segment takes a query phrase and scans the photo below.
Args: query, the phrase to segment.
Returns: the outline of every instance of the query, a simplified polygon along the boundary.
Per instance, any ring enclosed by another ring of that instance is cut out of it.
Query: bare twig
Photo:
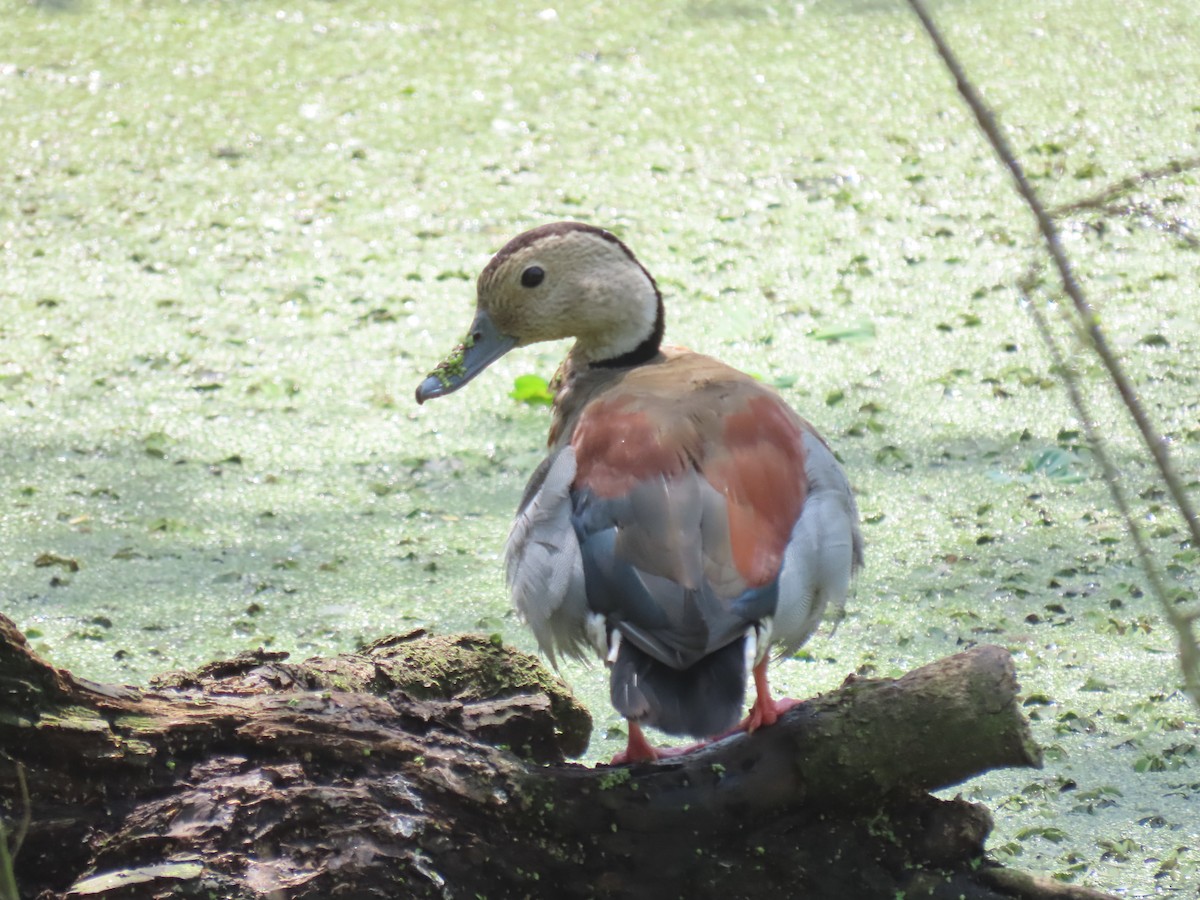
[[[1181,160],[1173,160],[1157,168],[1146,170],[1121,180],[1092,195],[1070,203],[1051,208],[1048,214],[1054,218],[1061,218],[1074,212],[1090,209],[1104,209],[1116,199],[1151,182],[1177,175],[1190,170],[1200,168],[1200,157],[1193,157]]]
[[[1183,613],[1169,602],[1161,570],[1130,507],[1120,482],[1120,474],[1095,426],[1095,422],[1080,386],[1078,374],[1062,352],[1043,313],[1031,297],[1036,283],[1036,269],[1032,267],[1019,283],[1023,301],[1047,349],[1053,364],[1061,376],[1090,449],[1102,469],[1111,494],[1127,528],[1153,595],[1162,603],[1165,615],[1177,634],[1179,660],[1188,693],[1195,698],[1200,698],[1200,652],[1192,628],[1196,613]]]
[[[1194,545],[1200,546],[1200,520],[1172,463],[1165,443],[1145,413],[1126,374],[1109,346],[1094,309],[1086,298],[1062,247],[1057,226],[1032,187],[992,114],[970,81],[925,8],[922,0],[908,0],[955,79],[959,92],[972,110],[983,132],[1012,176],[1018,191],[1034,214],[1050,255],[1059,273],[1065,293],[1070,298],[1082,320],[1084,328],[1123,401],[1138,427],[1191,534]]]
[[[13,859],[17,856],[28,833],[32,818],[32,805],[25,772],[25,768],[23,764],[18,763],[16,771],[22,806],[22,814],[20,822],[14,835],[10,852]]]
[[[1133,419],[1156,463],[1173,501],[1188,526],[1193,545],[1200,547],[1200,521],[1171,460],[1166,444],[1149,419],[1120,363],[1109,346],[1096,312],[1085,296],[1060,241],[1057,226],[1031,185],[995,118],[977,91],[926,9],[922,0],[908,0],[956,83],[957,88],[997,155],[1010,173],[1018,191],[1032,212],[1061,280],[1063,288],[1081,319],[1082,330],[1107,370],[1114,386]],[[1189,623],[1174,606],[1165,590],[1154,566],[1147,566],[1146,573],[1150,588],[1177,633],[1180,646],[1180,661],[1189,693],[1200,706],[1200,651]],[[1125,511],[1129,508],[1115,479],[1106,477],[1117,505]],[[1144,543],[1130,515],[1126,511],[1126,519],[1136,543]],[[1150,556],[1138,550],[1144,566]]]
[[[1200,239],[1193,234],[1193,228],[1190,223],[1176,217],[1164,217],[1145,203],[1123,202],[1125,203],[1088,203],[1084,205],[1074,205],[1055,208],[1050,214],[1056,218],[1068,218],[1083,212],[1101,213],[1103,217],[1101,221],[1108,218],[1129,220],[1144,227],[1152,227],[1175,236],[1194,249],[1200,248]]]
[[[1136,220],[1146,220],[1137,223],[1150,227],[1154,227],[1177,237],[1192,248],[1200,248],[1200,240],[1192,232],[1191,226],[1186,222],[1175,217],[1164,218],[1145,204],[1137,203],[1125,203],[1123,204],[1107,204],[1087,208],[1103,213],[1106,217]]]
[[[0,820],[0,900],[20,900],[20,894],[14,872],[14,863],[30,827],[32,816],[32,807],[24,767],[21,763],[16,763],[16,775],[22,803],[22,816],[14,834],[10,847],[6,828]]]
[[[13,868],[13,859],[8,849],[6,828],[0,821],[0,900],[21,900]]]

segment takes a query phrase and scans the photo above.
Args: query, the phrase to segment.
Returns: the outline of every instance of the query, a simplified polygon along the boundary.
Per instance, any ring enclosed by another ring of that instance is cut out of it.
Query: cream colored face
[[[570,356],[579,364],[619,360],[640,349],[656,354],[662,334],[660,299],[653,279],[620,241],[611,234],[580,223],[562,222],[542,226],[517,236],[495,255],[478,278],[476,314],[465,340],[425,378],[415,393],[418,403],[455,392],[515,346],[572,337],[577,339]]]
[[[574,337],[581,352],[589,359],[611,358],[633,349],[652,332],[656,320],[658,297],[651,279],[620,243],[588,230],[576,230],[549,234],[498,259],[496,265],[487,267],[478,282],[478,308],[489,315],[499,331],[516,339],[518,345]]]

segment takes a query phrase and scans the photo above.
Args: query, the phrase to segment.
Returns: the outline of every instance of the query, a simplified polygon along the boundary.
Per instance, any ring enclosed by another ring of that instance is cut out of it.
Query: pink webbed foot
[[[755,700],[747,717],[732,728],[712,740],[719,740],[741,732],[753,733],[757,729],[775,724],[780,716],[795,706],[800,705],[802,701],[792,698],[774,699],[771,694],[766,673],[766,659],[753,668],[756,693]]]
[[[768,697],[766,703],[757,698],[747,717],[737,726],[737,730],[744,730],[751,734],[761,727],[774,725],[780,716],[792,708],[801,704],[800,700],[785,697],[777,700]]]
[[[654,761],[662,756],[662,751],[657,750],[649,743],[637,722],[628,720],[628,738],[626,750],[615,754],[610,763],[612,765],[620,765]]]
[[[756,691],[756,698],[748,716],[738,727],[752,733],[759,728],[775,724],[779,716],[795,706],[799,705],[801,701],[791,698],[774,699],[771,695],[766,672],[767,660],[764,659],[754,667],[753,672]]]
[[[746,718],[725,732],[683,747],[669,748],[655,748],[649,742],[637,722],[629,721],[629,735],[626,749],[612,757],[611,765],[619,765],[653,761],[682,755],[703,748],[740,732],[752,733],[760,728],[774,725],[783,714],[794,707],[800,705],[802,701],[787,697],[776,699],[772,697],[766,673],[766,659],[754,666],[753,673],[756,692],[755,700]]]
[[[661,759],[680,756],[709,745],[713,740],[705,740],[682,747],[655,748],[648,741],[638,723],[629,720],[629,736],[626,750],[615,754],[609,765],[620,765],[644,762],[651,762]]]

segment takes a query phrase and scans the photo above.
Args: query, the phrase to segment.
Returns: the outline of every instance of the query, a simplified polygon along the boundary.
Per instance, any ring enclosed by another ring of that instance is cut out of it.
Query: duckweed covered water
[[[831,439],[861,496],[869,556],[846,622],[776,669],[781,688],[800,695],[833,688],[851,671],[891,676],[977,641],[1013,650],[1047,768],[978,778],[960,789],[995,812],[994,854],[1017,865],[1130,896],[1195,896],[1200,876],[1200,740],[1196,712],[1179,694],[1172,638],[1144,591],[1120,524],[1013,285],[1036,257],[1030,223],[914,22],[898,2],[827,0],[798,4],[696,2],[551,8],[537,4],[131,4],[82,1],[17,7],[0,28],[0,454],[0,603],[50,659],[94,679],[134,682],[263,644],[302,655],[347,651],[363,640],[412,627],[482,630],[531,649],[504,596],[500,554],[512,509],[541,453],[548,413],[507,396],[518,375],[550,375],[565,348],[549,345],[512,353],[462,392],[417,410],[411,392],[469,325],[475,273],[509,236],[548,219],[579,218],[616,229],[658,279],[668,302],[668,337],[726,359],[774,384]],[[960,2],[934,7],[1050,203],[1070,203],[1137,172],[1196,155],[1200,120],[1199,15],[1185,2]],[[1067,219],[1065,237],[1114,341],[1194,487],[1200,456],[1196,177],[1184,172]],[[1196,558],[1093,362],[1071,351],[1175,590],[1194,597]],[[623,741],[598,668],[564,672],[597,716],[591,758],[608,757]]]

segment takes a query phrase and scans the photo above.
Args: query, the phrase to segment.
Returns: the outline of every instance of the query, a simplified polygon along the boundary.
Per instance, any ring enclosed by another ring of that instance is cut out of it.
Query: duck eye
[[[543,281],[545,274],[543,269],[537,266],[530,266],[523,271],[521,277],[521,285],[527,288],[532,288],[537,286]]]

